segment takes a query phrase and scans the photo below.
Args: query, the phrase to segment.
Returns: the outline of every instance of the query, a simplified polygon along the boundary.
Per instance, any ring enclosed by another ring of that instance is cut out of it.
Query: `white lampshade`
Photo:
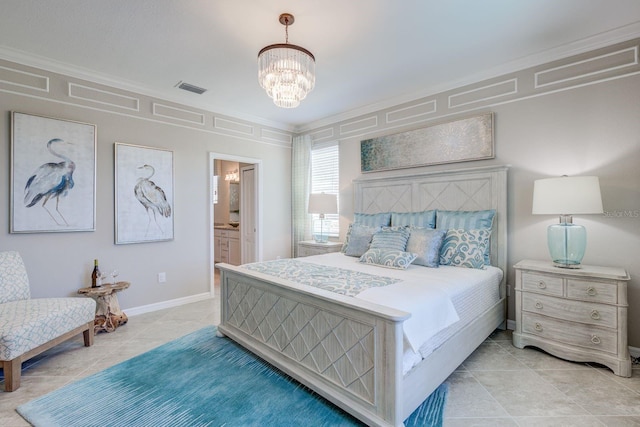
[[[338,213],[337,206],[337,195],[333,194],[319,193],[314,193],[309,195],[308,213],[325,214],[334,214]]]
[[[562,215],[585,214],[594,214],[603,213],[603,208],[598,176],[591,176],[569,177],[565,177],[541,179],[534,182],[532,214],[549,214]]]

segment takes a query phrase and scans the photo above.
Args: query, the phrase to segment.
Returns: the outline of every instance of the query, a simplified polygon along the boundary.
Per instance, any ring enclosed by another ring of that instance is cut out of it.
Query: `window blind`
[[[339,194],[339,146],[337,141],[326,143],[314,144],[311,151],[311,193]],[[338,237],[339,233],[339,214],[325,214],[325,226],[329,226],[329,237]],[[319,215],[319,214],[313,214],[313,233],[319,232]]]

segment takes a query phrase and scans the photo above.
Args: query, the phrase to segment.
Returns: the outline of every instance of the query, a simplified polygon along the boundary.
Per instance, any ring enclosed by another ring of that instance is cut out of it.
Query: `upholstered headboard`
[[[501,268],[504,272],[505,282],[507,271],[507,177],[508,166],[497,166],[433,172],[380,178],[372,178],[364,177],[353,181],[355,202],[354,206],[355,212],[364,213],[395,212],[416,212],[435,209],[446,210],[469,211],[495,209],[496,214],[494,218],[491,242],[491,264]]]

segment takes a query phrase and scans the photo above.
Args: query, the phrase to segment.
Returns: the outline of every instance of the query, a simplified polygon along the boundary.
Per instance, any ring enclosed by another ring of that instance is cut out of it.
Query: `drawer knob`
[[[543,304],[539,301],[538,300],[535,304],[535,308],[540,309],[544,308],[543,307]]]
[[[597,345],[601,343],[601,342],[600,338],[596,335],[592,335],[591,340],[592,343]]]
[[[544,281],[540,280],[537,284],[538,288],[543,289],[547,288],[546,287],[546,283]]]
[[[536,331],[540,332],[544,329],[543,328],[541,324],[536,322],[534,327]]]
[[[597,320],[601,319],[601,317],[598,311],[598,310],[593,309],[591,313],[591,318],[595,320]]]
[[[595,296],[597,293],[596,289],[592,286],[589,286],[586,291],[589,296]]]

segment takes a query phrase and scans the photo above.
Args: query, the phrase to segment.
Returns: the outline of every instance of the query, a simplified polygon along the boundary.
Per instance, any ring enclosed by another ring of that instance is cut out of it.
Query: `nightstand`
[[[310,241],[302,241],[298,243],[298,257],[303,257],[315,255],[318,255],[335,252],[339,252],[344,244],[341,242],[330,241],[325,243],[318,243],[312,240]]]
[[[610,368],[617,376],[631,377],[631,362],[628,349],[627,322],[627,282],[630,278],[626,269],[584,265],[579,269],[566,269],[554,267],[551,262],[528,260],[522,260],[514,266],[516,273],[516,329],[513,334],[514,347],[534,346],[563,359],[581,362],[597,362]]]

